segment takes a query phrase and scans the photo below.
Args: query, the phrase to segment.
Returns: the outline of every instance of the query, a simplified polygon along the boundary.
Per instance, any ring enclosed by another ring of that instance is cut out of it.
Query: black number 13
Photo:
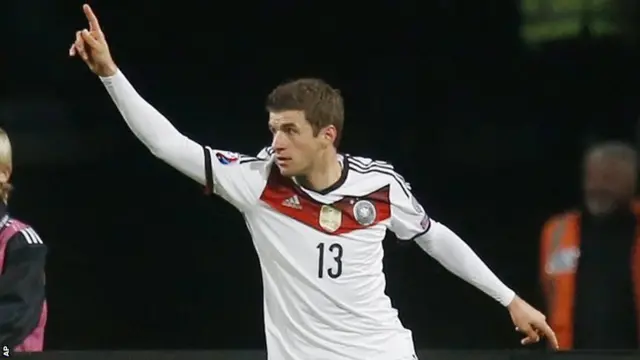
[[[342,265],[343,247],[338,243],[334,243],[329,245],[327,249],[332,256],[336,266],[326,267],[326,273],[330,278],[335,279],[342,275]],[[323,278],[325,271],[325,243],[320,243],[317,245],[318,253],[318,277]]]

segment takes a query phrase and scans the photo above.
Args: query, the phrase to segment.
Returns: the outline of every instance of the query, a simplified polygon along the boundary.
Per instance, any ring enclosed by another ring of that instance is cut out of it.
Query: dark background
[[[141,93],[187,135],[214,147],[253,154],[271,141],[262,102],[270,89],[282,81],[302,76],[323,77],[345,93],[347,118],[343,151],[389,161],[412,183],[416,195],[432,215],[459,233],[504,281],[537,306],[542,306],[537,289],[537,244],[540,227],[549,215],[580,204],[580,154],[590,142],[606,139],[634,140],[640,71],[633,22],[618,36],[593,39],[588,34],[535,47],[525,45],[518,36],[520,18],[515,1],[438,1],[334,2],[277,0],[246,2],[96,0],[91,3],[101,20],[117,62]],[[240,214],[220,199],[204,197],[199,186],[150,155],[129,131],[97,79],[80,62],[66,58],[75,30],[85,27],[80,1],[14,0],[3,2],[0,23],[2,42],[0,120],[12,137],[16,160],[12,214],[34,225],[50,248],[47,278],[50,309],[47,339],[48,349],[201,348],[263,348],[262,291],[258,260]],[[506,311],[486,296],[446,272],[415,245],[402,246],[390,238],[385,241],[388,291],[405,325],[413,330],[418,348],[514,348],[519,346]]]

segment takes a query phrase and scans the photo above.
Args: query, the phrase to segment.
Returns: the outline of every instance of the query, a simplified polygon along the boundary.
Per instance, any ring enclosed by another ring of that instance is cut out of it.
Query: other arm
[[[27,228],[15,234],[9,241],[6,248],[4,270],[0,278],[0,344],[6,345],[12,348],[20,344],[33,330],[37,325],[41,316],[42,306],[45,299],[45,265],[47,249],[33,229]]]
[[[484,292],[505,306],[509,305],[515,297],[515,293],[497,278],[494,274],[463,240],[446,226],[430,218],[422,206],[413,195],[409,185],[403,181],[396,181],[391,184],[392,219],[390,228],[400,240],[413,240],[426,252],[451,272]]]
[[[421,248],[451,272],[490,296],[504,306],[508,306],[512,302],[515,297],[515,292],[505,285],[488,267],[461,238],[446,226],[431,219],[431,227],[429,231],[417,237],[415,241]]]
[[[423,208],[411,194],[407,184],[399,183],[391,187],[392,216],[391,229],[400,239],[415,240],[419,246],[451,272],[471,284],[496,300],[508,309],[516,330],[527,335],[522,340],[522,345],[538,342],[542,336],[546,336],[553,348],[558,348],[557,339],[553,331],[546,322],[544,315],[517,296],[514,291],[507,287],[480,259],[461,238],[444,225],[429,218]]]
[[[516,330],[526,335],[520,342],[524,345],[540,342],[541,337],[546,337],[553,349],[558,349],[558,342],[554,332],[546,322],[545,316],[516,295],[514,291],[503,284],[469,247],[452,231],[443,225],[432,221],[431,229],[426,233],[416,238],[418,245],[451,272],[471,284],[496,300],[508,309]]]

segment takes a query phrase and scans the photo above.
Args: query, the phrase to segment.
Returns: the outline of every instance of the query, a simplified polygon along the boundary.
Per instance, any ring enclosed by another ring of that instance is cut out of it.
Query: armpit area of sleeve
[[[425,229],[419,232],[407,239],[398,238],[402,241],[414,241],[418,238],[427,234],[431,229],[431,221],[428,217],[427,220],[426,226],[422,225],[424,228]]]

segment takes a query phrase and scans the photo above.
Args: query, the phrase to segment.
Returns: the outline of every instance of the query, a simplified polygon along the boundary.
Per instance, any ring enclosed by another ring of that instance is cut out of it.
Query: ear
[[[320,137],[321,135],[323,141],[328,145],[334,145],[337,137],[337,130],[334,125],[329,125],[321,130],[320,133]]]

